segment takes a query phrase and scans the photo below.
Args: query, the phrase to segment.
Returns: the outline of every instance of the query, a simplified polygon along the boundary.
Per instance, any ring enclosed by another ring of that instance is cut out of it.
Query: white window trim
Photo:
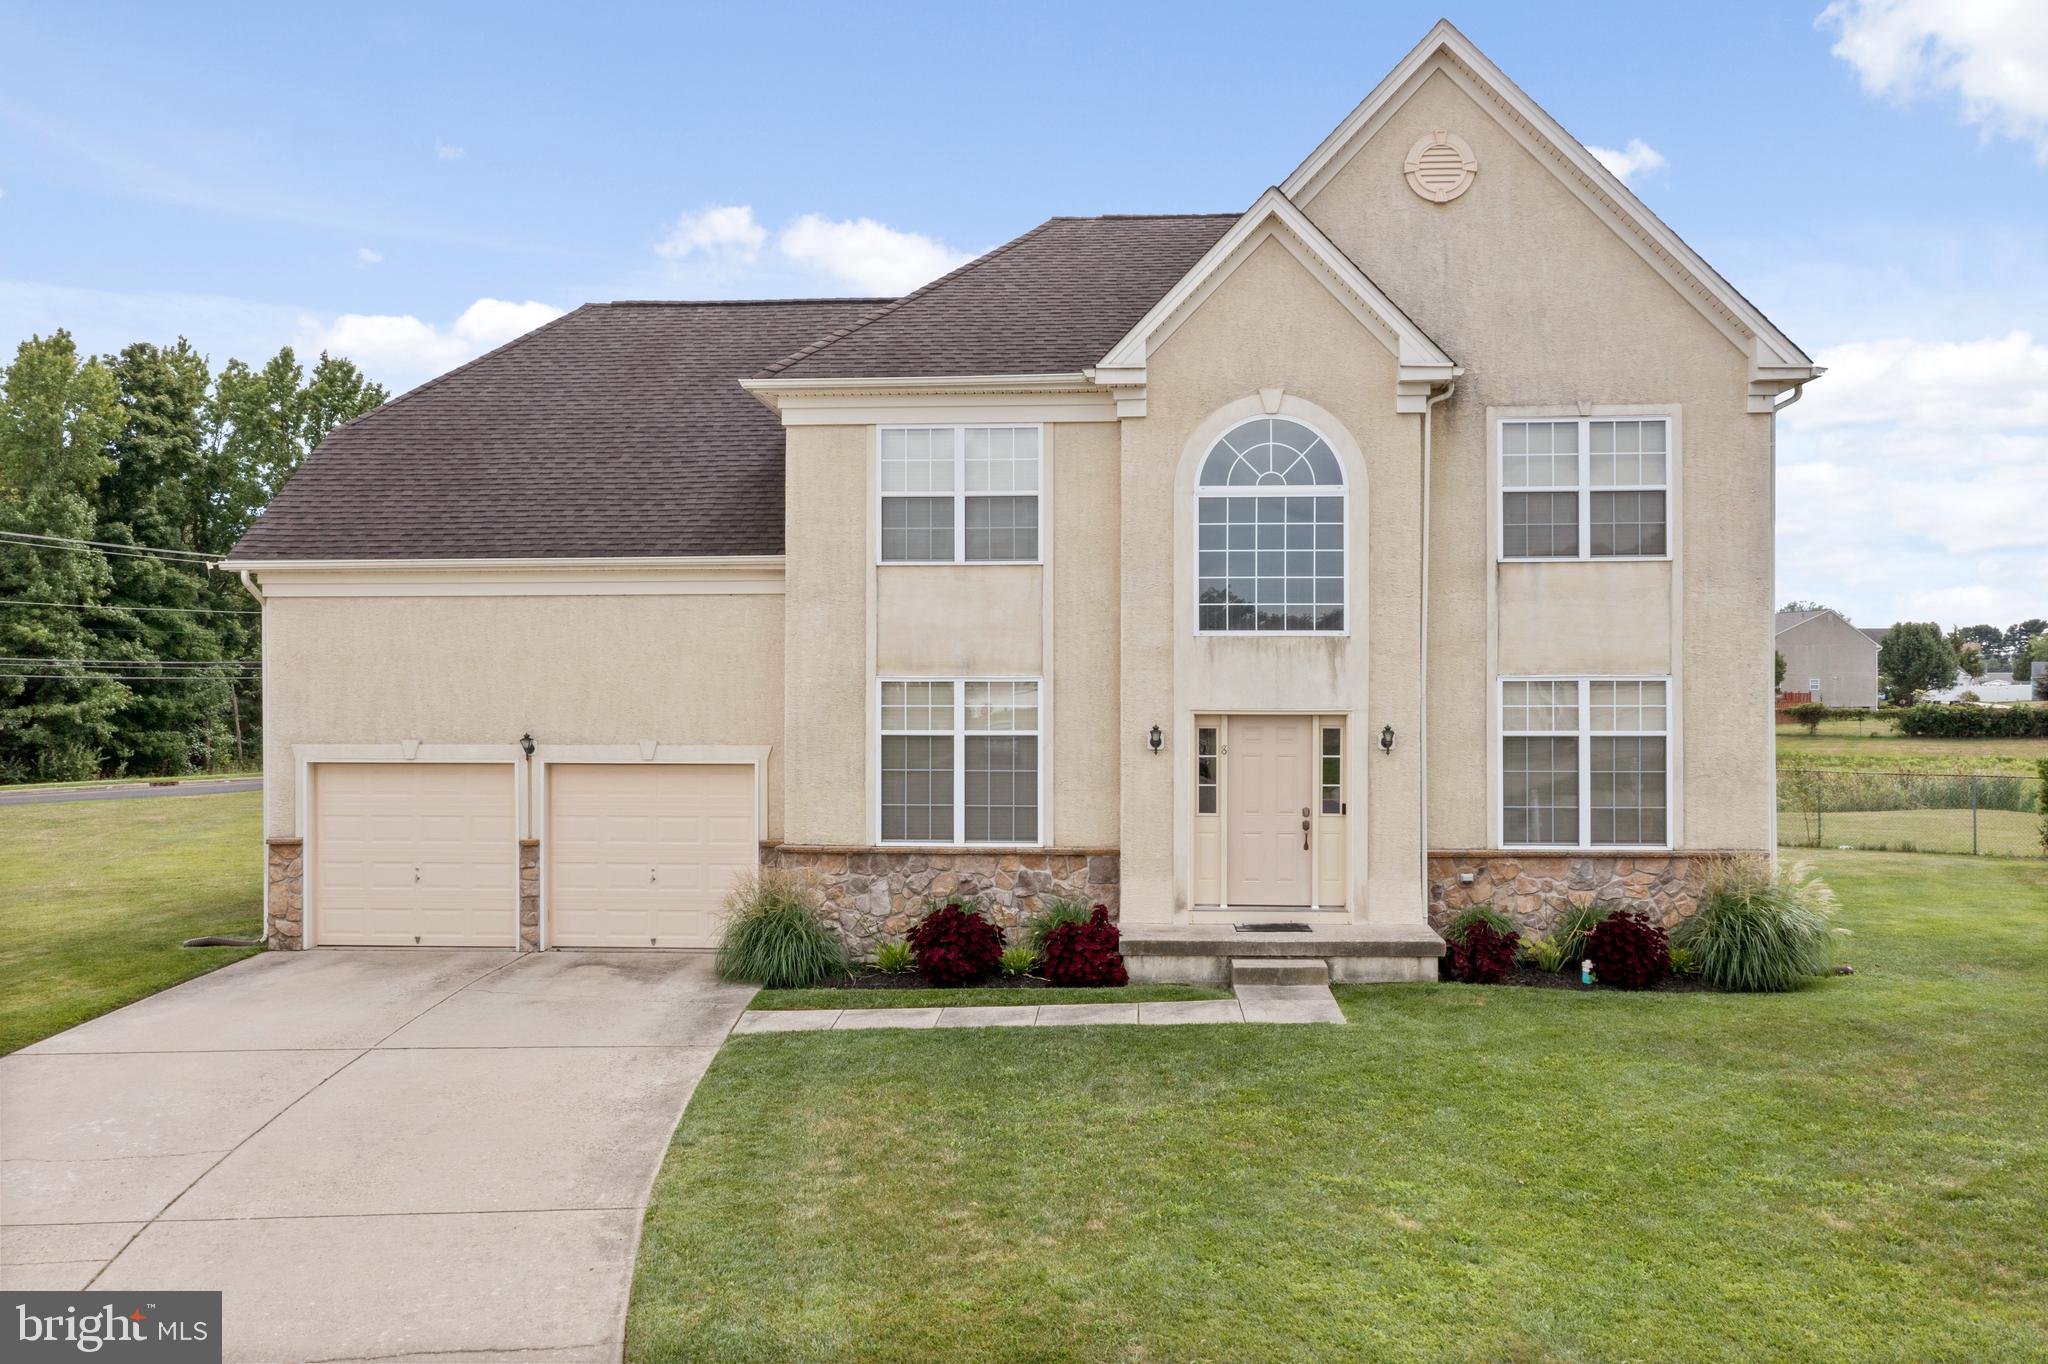
[[[1493,410],[1490,431],[1491,519],[1494,525],[1493,548],[1497,563],[1589,563],[1668,562],[1675,560],[1678,541],[1678,498],[1681,428],[1678,406],[1592,405],[1582,408],[1505,408]],[[1603,485],[1597,492],[1661,491],[1665,494],[1665,553],[1650,555],[1594,555],[1591,551],[1591,515],[1592,499],[1590,423],[1601,420],[1663,420],[1666,430],[1666,478],[1662,484]],[[1579,425],[1578,552],[1572,556],[1509,556],[1505,551],[1505,496],[1511,493],[1554,493],[1566,490],[1555,486],[1538,487],[1507,484],[1504,477],[1503,427],[1506,423],[1528,421],[1575,422]]]
[[[1232,432],[1261,416],[1247,416],[1227,424],[1202,450],[1195,466],[1194,488],[1187,509],[1191,531],[1190,593],[1194,608],[1192,619],[1195,636],[1223,638],[1341,638],[1350,636],[1354,610],[1352,574],[1354,546],[1349,485],[1268,485],[1234,486],[1205,485],[1201,480],[1202,470],[1217,444]],[[1203,497],[1229,497],[1241,495],[1339,497],[1342,501],[1344,613],[1345,627],[1337,630],[1212,630],[1201,627],[1200,504]],[[1299,415],[1277,412],[1260,415],[1288,420],[1314,433],[1336,456],[1341,474],[1344,460],[1338,446],[1322,430]]]
[[[1045,561],[1046,542],[1050,532],[1045,513],[1049,471],[1047,431],[1043,422],[986,422],[962,423],[894,423],[875,426],[872,451],[875,473],[875,518],[874,563],[884,567],[1037,565]],[[882,491],[881,444],[885,431],[949,431],[953,432],[953,489],[951,493],[954,509],[953,559],[949,560],[888,560],[881,556],[881,506],[890,498],[934,498],[948,495],[941,493],[903,493]],[[971,497],[1018,497],[1028,495],[1020,492],[969,493],[966,488],[966,434],[969,430],[1030,429],[1036,433],[1038,460],[1038,487],[1029,494],[1038,505],[1037,556],[1020,559],[967,559],[966,554],[966,501]]]
[[[1529,852],[1623,854],[1638,852],[1667,852],[1677,846],[1678,806],[1681,788],[1678,766],[1679,744],[1679,695],[1676,676],[1651,674],[1550,674],[1513,674],[1496,678],[1491,694],[1490,768],[1492,843],[1497,849]],[[1510,737],[1568,737],[1578,739],[1578,774],[1579,784],[1578,837],[1575,843],[1509,843],[1505,838],[1504,739]],[[1655,737],[1665,739],[1665,840],[1659,843],[1592,843],[1592,740],[1596,737]],[[1661,730],[1591,730],[1591,685],[1596,682],[1661,682],[1666,686],[1665,728]],[[1578,726],[1572,731],[1509,731],[1504,724],[1505,685],[1520,682],[1573,682],[1578,688]]]
[[[891,674],[876,677],[870,723],[872,736],[870,756],[872,807],[870,831],[876,847],[1040,848],[1047,846],[1048,819],[1045,799],[1048,705],[1048,692],[1043,678],[1029,675],[974,675]],[[966,742],[971,733],[965,729],[966,687],[967,683],[1028,682],[1037,687],[1039,723],[1031,730],[973,731],[971,737],[1014,735],[1038,739],[1038,756],[1034,797],[1037,805],[1037,838],[1033,840],[970,841],[965,838],[966,804]],[[945,842],[926,839],[886,839],[882,836],[881,757],[882,742],[885,737],[947,737],[953,741],[953,837]],[[949,730],[883,730],[881,719],[881,700],[884,685],[899,682],[943,682],[952,684],[953,728]]]

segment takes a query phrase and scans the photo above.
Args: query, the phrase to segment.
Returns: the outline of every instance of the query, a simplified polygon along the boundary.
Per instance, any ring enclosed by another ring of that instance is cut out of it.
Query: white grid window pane
[[[965,491],[969,493],[993,492],[1004,493],[1016,492],[1035,493],[1039,488],[1039,433],[1036,427],[976,427],[965,430]]]
[[[950,734],[954,727],[953,702],[953,684],[949,681],[886,681],[881,684],[881,727],[884,733],[917,732],[937,732]]]
[[[1504,732],[1553,732],[1576,733],[1579,726],[1579,694],[1577,681],[1540,681],[1504,681],[1502,727]]]
[[[1667,685],[1664,681],[1594,681],[1590,688],[1590,729],[1596,733],[1663,732],[1667,730]]]
[[[965,558],[970,562],[1034,560],[1038,557],[1038,498],[1034,494],[1021,496],[970,496],[966,499]]]
[[[935,497],[887,496],[881,502],[880,558],[885,562],[951,562],[954,558],[954,502],[950,496]]]
[[[881,745],[881,835],[887,841],[954,842],[954,740],[949,736],[884,736]]]
[[[1503,551],[1506,557],[1576,557],[1578,553],[1578,494],[1574,491],[1554,493],[1509,492],[1505,494],[1503,517]]]
[[[968,842],[1031,842],[1037,840],[1038,739],[1028,734],[983,737],[971,736],[965,740],[965,837]]]
[[[1320,760],[1321,812],[1325,814],[1338,814],[1343,812],[1342,786],[1342,729],[1334,727],[1327,727],[1321,730],[1321,747]]]
[[[880,488],[883,493],[950,493],[954,490],[955,432],[950,428],[884,428],[880,434]]]
[[[1576,844],[1579,836],[1578,739],[1574,737],[1507,737],[1503,739],[1503,836],[1508,844]]]
[[[1198,729],[1197,761],[1197,814],[1208,815],[1218,814],[1218,730],[1214,727],[1205,726]]]
[[[1205,495],[1197,501],[1198,629],[1211,632],[1303,632],[1343,630],[1345,617],[1344,499],[1328,495]]]
[[[1597,845],[1661,844],[1666,841],[1667,809],[1666,739],[1659,737],[1596,737],[1591,740],[1591,842]]]
[[[1218,440],[1205,459],[1199,481],[1201,487],[1339,487],[1345,482],[1334,450],[1308,427],[1285,418],[1259,418],[1243,422]]]
[[[1591,496],[1591,554],[1598,556],[1660,555],[1666,552],[1666,498],[1662,491],[1596,491]]]
[[[972,733],[1011,732],[1035,732],[1038,728],[1038,683],[1034,681],[970,681],[965,684],[965,728]]]

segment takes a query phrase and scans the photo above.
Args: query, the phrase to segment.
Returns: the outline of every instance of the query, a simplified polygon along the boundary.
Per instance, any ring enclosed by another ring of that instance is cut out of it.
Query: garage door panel
[[[321,764],[314,769],[314,942],[329,945],[511,946],[515,932],[517,872],[512,770],[508,764]]]
[[[550,941],[561,946],[716,947],[724,897],[737,876],[754,869],[757,862],[754,771],[750,765],[664,765],[560,764],[549,767],[550,836],[548,842]]]

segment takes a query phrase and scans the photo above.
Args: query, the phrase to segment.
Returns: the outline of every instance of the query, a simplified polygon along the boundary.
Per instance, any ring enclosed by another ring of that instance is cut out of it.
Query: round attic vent
[[[1437,130],[1418,140],[1410,150],[1404,164],[1407,182],[1417,195],[1429,201],[1441,203],[1455,199],[1469,187],[1476,173],[1477,165],[1469,147],[1461,137],[1443,130]]]

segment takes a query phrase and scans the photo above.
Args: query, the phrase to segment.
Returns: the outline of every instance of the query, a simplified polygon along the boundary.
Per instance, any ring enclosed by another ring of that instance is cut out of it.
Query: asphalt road
[[[245,778],[192,781],[181,781],[175,785],[160,786],[138,785],[62,788],[7,793],[0,791],[0,805],[13,805],[112,800],[123,800],[261,791],[261,778]]]

